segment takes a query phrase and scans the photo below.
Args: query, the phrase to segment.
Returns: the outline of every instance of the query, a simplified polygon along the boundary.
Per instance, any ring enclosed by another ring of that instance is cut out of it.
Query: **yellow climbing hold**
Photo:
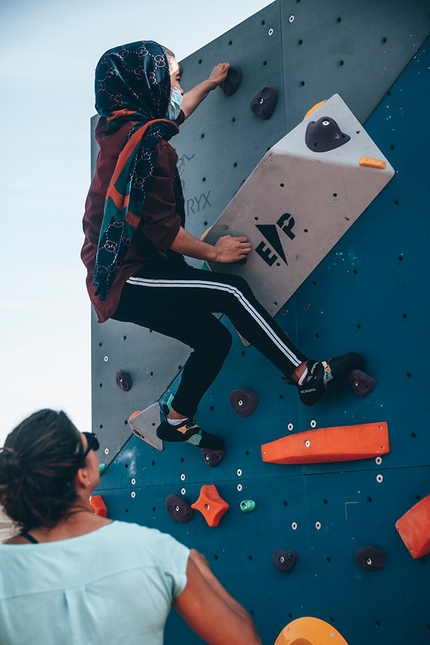
[[[303,617],[292,621],[283,629],[276,640],[275,645],[348,645],[347,641],[340,634],[332,625],[320,619],[311,617]]]
[[[314,112],[325,103],[326,103],[326,100],[323,100],[314,105],[305,115],[303,120],[307,119],[310,115]]]
[[[377,159],[364,156],[361,156],[359,161],[359,165],[364,166],[381,169],[385,169],[386,165],[385,161]]]

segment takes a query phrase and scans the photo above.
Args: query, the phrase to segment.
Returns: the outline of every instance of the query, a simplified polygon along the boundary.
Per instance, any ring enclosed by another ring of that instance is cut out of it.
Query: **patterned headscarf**
[[[170,97],[170,72],[167,58],[162,47],[153,41],[140,41],[111,49],[102,56],[96,68],[95,92],[97,113],[107,118],[108,128],[125,120],[139,121],[130,131],[120,154],[106,195],[103,220],[100,232],[94,277],[94,282],[99,300],[105,300],[120,267],[142,217],[144,203],[153,174],[157,154],[156,145],[163,138],[168,140],[179,131],[177,125],[165,117]],[[175,176],[175,196],[179,214],[183,217],[183,199],[179,180]]]

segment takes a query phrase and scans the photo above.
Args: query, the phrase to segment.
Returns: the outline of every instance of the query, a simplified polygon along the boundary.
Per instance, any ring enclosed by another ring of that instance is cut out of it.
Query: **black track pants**
[[[131,322],[177,339],[194,349],[185,365],[179,387],[173,402],[174,410],[185,416],[194,416],[201,398],[217,376],[230,349],[232,340],[230,332],[212,313],[222,313],[227,315],[239,333],[274,364],[285,376],[289,376],[307,358],[294,345],[255,298],[247,282],[239,276],[222,274],[193,268],[185,264],[178,266],[168,264],[144,267],[128,280],[123,289],[119,306],[112,318],[122,321]]]

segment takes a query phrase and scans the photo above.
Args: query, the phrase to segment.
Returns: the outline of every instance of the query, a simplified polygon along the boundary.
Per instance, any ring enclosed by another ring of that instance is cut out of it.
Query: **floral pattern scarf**
[[[111,49],[102,56],[96,68],[95,81],[96,109],[99,114],[107,119],[107,133],[127,120],[139,121],[130,131],[118,159],[105,199],[104,214],[100,231],[94,276],[96,293],[101,301],[105,300],[140,223],[148,187],[152,179],[157,155],[156,145],[163,138],[168,140],[178,132],[178,126],[165,118],[170,97],[170,74],[167,58],[162,47],[153,41],[140,41]],[[184,219],[183,198],[180,180],[176,175],[174,185],[178,213]]]

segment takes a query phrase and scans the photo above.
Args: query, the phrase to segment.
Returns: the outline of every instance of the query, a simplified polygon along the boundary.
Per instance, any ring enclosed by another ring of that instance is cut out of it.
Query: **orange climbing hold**
[[[430,494],[417,503],[398,520],[395,525],[405,545],[414,559],[422,558],[430,552]]]
[[[129,420],[136,416],[142,412],[142,410],[138,410],[134,411],[129,417]]]
[[[389,444],[388,427],[386,422],[325,428],[297,433],[266,444],[261,447],[263,461],[278,464],[302,464],[332,462],[356,460],[380,456],[390,451]]]
[[[359,165],[369,167],[377,168],[381,169],[385,169],[386,165],[385,161],[365,156],[361,156],[359,160]]]
[[[107,517],[108,510],[101,495],[95,495],[90,498],[90,503],[95,515],[98,515],[103,517]]]
[[[317,618],[305,616],[292,621],[283,629],[276,640],[275,645],[349,645],[343,637],[331,624]]]
[[[309,109],[305,115],[303,120],[305,120],[314,112],[325,103],[327,102],[326,100],[322,100],[314,105],[313,107]]]
[[[221,498],[215,485],[203,485],[201,489],[199,498],[191,507],[200,511],[204,516],[209,526],[214,527],[218,526],[221,519],[229,508],[229,504]]]

